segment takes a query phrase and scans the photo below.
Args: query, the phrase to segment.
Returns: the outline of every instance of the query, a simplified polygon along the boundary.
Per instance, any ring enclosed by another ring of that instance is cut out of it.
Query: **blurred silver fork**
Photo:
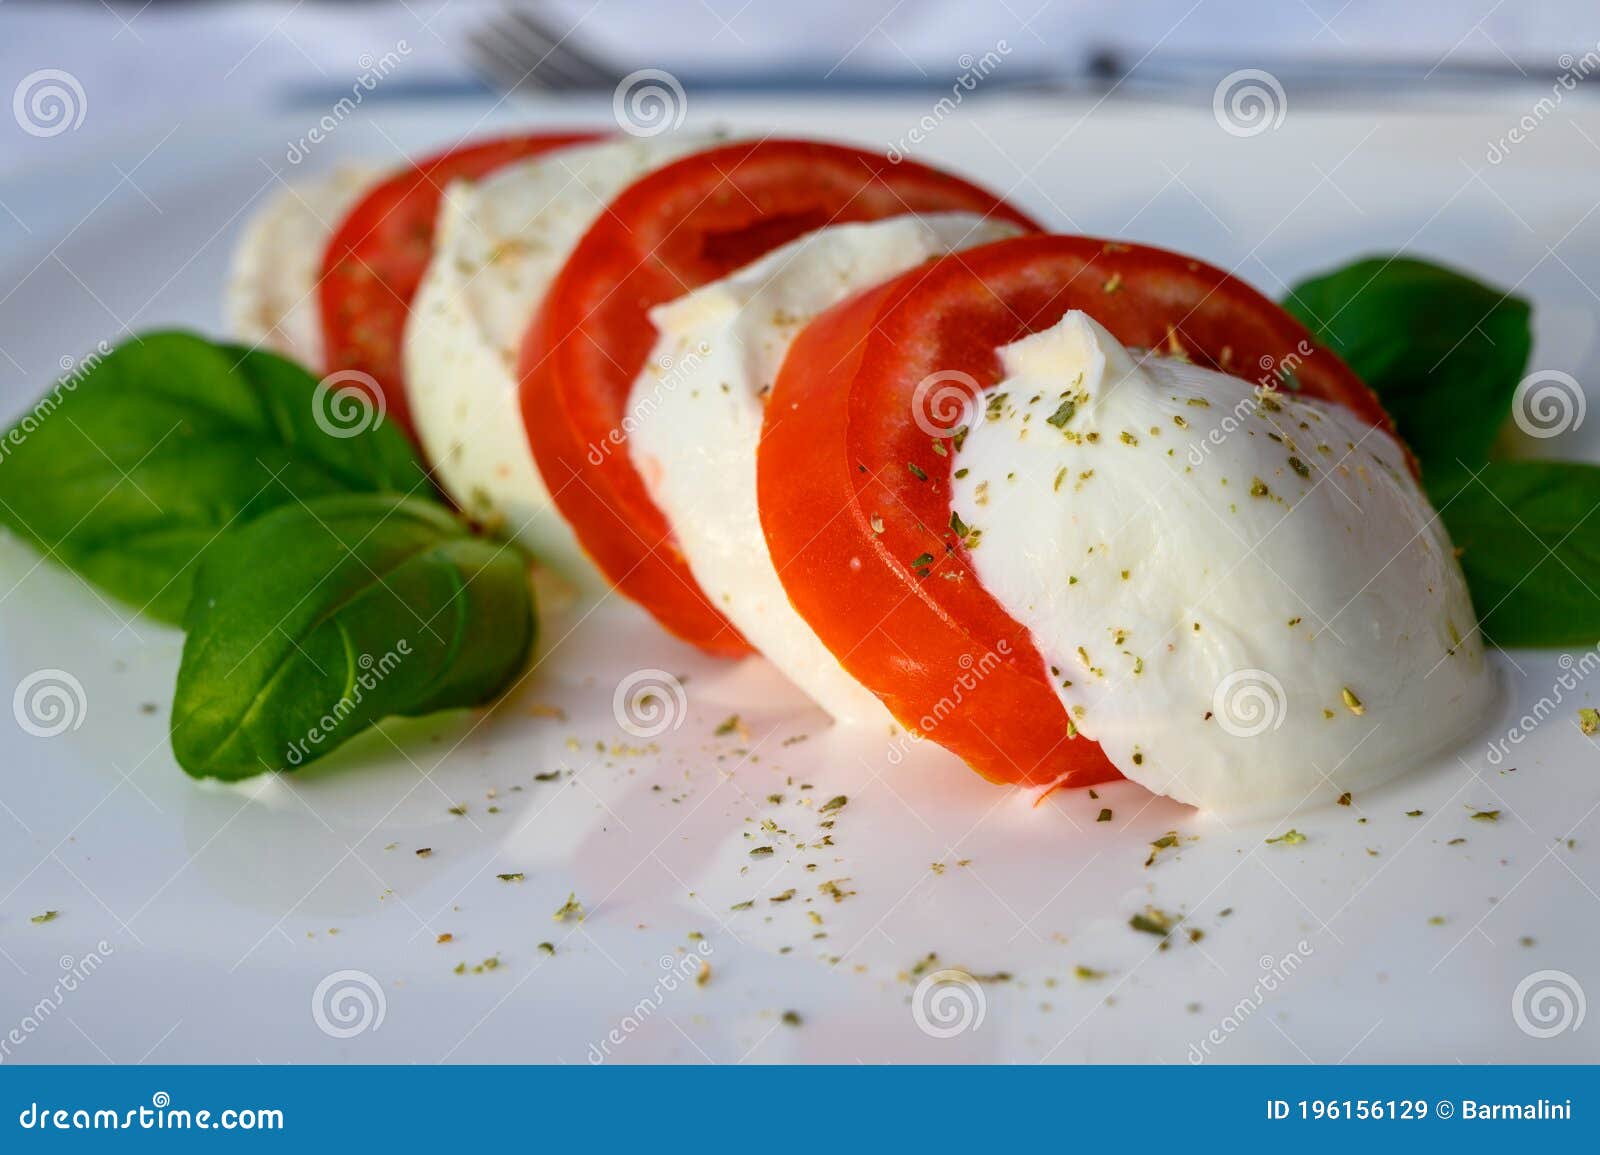
[[[504,91],[531,89],[550,91],[600,91],[614,89],[624,74],[573,45],[571,30],[559,34],[548,22],[524,5],[509,5],[467,34],[472,64],[495,88]]]
[[[1357,93],[1377,99],[1401,90],[1479,88],[1510,85],[1547,85],[1569,75],[1594,85],[1600,74],[1557,71],[1549,64],[1503,61],[1430,61],[1419,58],[1368,60],[1274,57],[1249,61],[1226,54],[1169,53],[1140,56],[1108,45],[1090,45],[1079,60],[1066,60],[1044,69],[1013,69],[986,82],[992,88],[1101,94],[1118,91],[1148,98],[1186,100],[1212,94],[1219,79],[1251,63],[1300,95],[1341,99]],[[508,3],[468,34],[470,56],[475,69],[497,90],[613,91],[623,78],[623,71],[576,46],[574,29],[558,32],[536,3]],[[695,77],[696,86],[738,89],[806,88],[857,89],[874,92],[946,87],[949,81],[941,75],[906,76],[898,73],[838,76],[826,81],[804,66],[792,72]]]

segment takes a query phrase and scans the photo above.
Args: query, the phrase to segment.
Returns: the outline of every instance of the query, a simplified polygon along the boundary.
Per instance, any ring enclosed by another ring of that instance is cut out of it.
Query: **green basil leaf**
[[[1334,350],[1376,393],[1427,473],[1475,467],[1488,459],[1490,448],[1510,409],[1513,394],[1523,375],[1531,344],[1529,303],[1450,270],[1424,261],[1398,257],[1365,259],[1293,286],[1283,306],[1309,328],[1318,341]]]
[[[1458,474],[1429,482],[1430,494],[1461,554],[1461,561],[1487,641],[1502,647],[1592,646],[1600,631],[1600,467],[1562,462],[1493,462],[1474,475]]]
[[[401,432],[384,421],[364,427],[356,400],[324,386],[302,368],[271,353],[211,342],[188,333],[160,331],[131,339],[61,381],[0,439],[0,521],[39,549],[106,591],[165,621],[178,621],[188,603],[196,562],[222,530],[287,502],[347,491],[431,494],[426,475]]]
[[[293,769],[323,755],[383,718],[482,704],[499,694],[524,666],[533,642],[535,621],[527,558],[512,547],[472,535],[446,511],[433,503],[384,495],[345,495],[283,506],[223,535],[208,552],[195,582],[171,723],[172,747],[181,766],[192,776],[240,779],[268,770]]]

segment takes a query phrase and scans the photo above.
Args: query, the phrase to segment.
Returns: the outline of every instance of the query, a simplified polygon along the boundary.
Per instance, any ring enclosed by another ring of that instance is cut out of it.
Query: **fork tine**
[[[581,49],[575,42],[574,29],[569,29],[559,34],[544,20],[534,14],[529,8],[519,5],[508,8],[504,13],[505,35],[515,43],[525,43],[539,54],[535,58],[558,63],[558,70],[570,79],[575,87],[612,88],[621,78],[621,73]]]
[[[601,90],[615,86],[621,75],[571,46],[566,39],[553,36],[548,27],[524,9],[508,7],[469,32],[467,38],[477,66],[500,89],[534,88],[542,90]]]
[[[500,38],[486,28],[469,31],[468,41],[474,65],[494,87],[504,91],[511,91],[521,88],[551,89],[556,86],[553,75],[541,70],[530,70],[528,61],[524,60]]]
[[[509,90],[528,88],[553,91],[579,89],[584,85],[559,54],[544,46],[535,51],[529,44],[507,36],[503,26],[496,24],[478,30],[472,35],[477,50],[491,66],[493,78],[500,87]]]
[[[578,75],[569,68],[561,53],[553,50],[550,45],[531,40],[518,30],[515,24],[505,19],[496,19],[479,35],[514,72],[512,88],[522,83],[524,77],[529,85],[552,90],[568,90],[581,87]]]

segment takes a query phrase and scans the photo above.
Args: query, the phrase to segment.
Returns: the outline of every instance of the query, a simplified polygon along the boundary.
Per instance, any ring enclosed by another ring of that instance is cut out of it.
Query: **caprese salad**
[[[3,492],[12,526],[111,592],[153,607],[183,592],[188,639],[173,744],[190,772],[228,778],[300,764],[380,717],[484,702],[502,691],[532,646],[532,605],[490,545],[508,539],[575,591],[627,595],[678,637],[722,658],[761,654],[840,724],[912,732],[947,747],[988,779],[1044,790],[1123,777],[1207,811],[1276,811],[1380,783],[1461,737],[1489,707],[1494,680],[1466,577],[1413,456],[1370,385],[1328,346],[1360,347],[1300,301],[1282,308],[1226,272],[1177,253],[1119,241],[1051,234],[998,195],[936,168],[819,141],[566,133],[473,142],[388,174],[348,170],[284,190],[259,210],[239,241],[227,301],[238,345],[212,360],[170,333],[114,350],[94,372],[136,391],[177,357],[192,375],[229,379],[217,407],[286,463],[253,495],[248,467],[177,536],[128,512],[87,542],[66,509],[28,520]],[[420,612],[453,628],[407,675],[374,679],[335,727],[319,727],[334,691],[346,702],[372,654],[362,635]],[[245,601],[301,594],[293,649],[274,643],[253,687],[206,676],[262,646],[247,623],[273,615]],[[383,416],[352,429],[284,416],[289,401],[324,402],[333,399]],[[320,568],[291,557],[306,511],[360,567],[326,551]],[[335,668],[306,695],[285,674],[309,648]],[[363,577],[371,537],[412,586]],[[1435,310],[1465,278],[1421,265]],[[289,758],[284,742],[309,728],[328,735]],[[472,528],[431,501],[435,482]],[[1349,295],[1389,290],[1382,270]]]

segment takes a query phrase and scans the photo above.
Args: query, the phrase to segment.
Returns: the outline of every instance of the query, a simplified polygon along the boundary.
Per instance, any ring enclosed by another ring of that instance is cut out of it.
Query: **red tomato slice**
[[[1074,734],[1030,634],[979,583],[950,523],[951,447],[961,403],[941,409],[924,383],[968,382],[976,394],[1001,379],[997,348],[1055,324],[1070,308],[1084,309],[1127,346],[1183,351],[1193,362],[1255,378],[1263,365],[1289,364],[1300,393],[1346,405],[1371,424],[1390,427],[1373,394],[1334,354],[1311,343],[1307,330],[1264,296],[1218,269],[1170,252],[1083,237],[1021,237],[961,252],[842,303],[814,320],[791,346],[769,402],[758,461],[759,499],[765,537],[793,605],[850,673],[882,698],[894,716],[954,752],[990,780],[1030,785],[1086,785],[1118,776],[1096,743]]]
[[[401,343],[409,308],[432,256],[435,222],[445,188],[455,179],[477,179],[504,165],[576,143],[598,139],[593,133],[558,133],[499,138],[463,145],[413,163],[372,188],[344,217],[330,239],[324,255],[318,294],[325,344],[326,370],[358,370],[376,380],[388,415],[410,434],[412,429],[403,379]]]
[[[968,211],[1037,227],[991,194],[956,177],[913,163],[893,164],[880,155],[831,144],[782,140],[732,144],[692,155],[645,176],[617,198],[575,249],[525,337],[519,369],[526,430],[544,480],[590,555],[619,590],[645,606],[668,630],[712,653],[738,657],[751,651],[747,642],[700,590],[663,516],[632,464],[623,432],[628,395],[657,338],[646,312],[653,306],[720,278],[807,232],[831,224],[867,221],[913,212]]]

